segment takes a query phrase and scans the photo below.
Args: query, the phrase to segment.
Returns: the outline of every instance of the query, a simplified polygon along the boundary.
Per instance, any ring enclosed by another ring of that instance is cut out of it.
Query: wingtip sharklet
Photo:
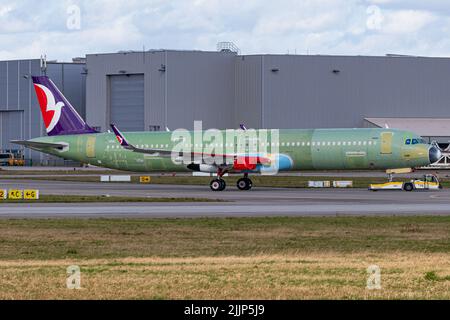
[[[130,145],[127,141],[126,139],[120,131],[115,124],[110,124],[110,128],[111,127],[113,131],[116,136],[117,141],[119,142],[122,147],[130,147]]]

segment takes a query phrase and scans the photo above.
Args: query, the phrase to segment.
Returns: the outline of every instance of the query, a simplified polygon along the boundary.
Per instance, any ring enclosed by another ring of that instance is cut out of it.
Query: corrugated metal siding
[[[144,102],[145,106],[145,130],[154,125],[158,125],[162,130],[166,125],[170,128],[193,128],[193,120],[202,120],[205,127],[227,128],[234,120],[234,73],[235,55],[215,52],[203,52],[155,51],[146,53],[139,52],[96,55],[87,55],[87,122],[94,126],[102,126],[103,130],[108,126],[106,105],[108,88],[106,84],[108,75],[144,73],[145,82],[144,86],[145,90]]]
[[[0,61],[0,113],[2,128],[0,128],[0,149],[18,149],[21,147],[10,144],[8,140],[17,139],[29,139],[45,135],[39,106],[35,94],[30,75],[41,75],[40,62],[38,59],[26,60]],[[71,102],[80,100],[84,102],[83,91],[79,88],[72,88],[73,81],[79,81],[79,79],[73,80],[74,76],[80,78],[80,73],[84,65],[77,65],[72,67],[72,64],[65,64],[75,72],[66,72],[65,77],[65,90],[61,89]],[[57,64],[49,63],[47,73],[59,87],[58,79],[62,79],[61,70],[61,64]],[[24,149],[25,157],[33,160],[33,163],[38,164],[50,157],[28,149]],[[82,114],[84,109],[84,104],[76,104],[80,106],[79,110]],[[85,87],[84,83],[80,86]]]
[[[234,102],[234,71],[235,55],[222,53],[187,52],[168,51],[166,70],[167,84],[167,127],[172,128],[180,128],[193,129],[194,120],[202,120],[204,128],[227,128],[233,122]]]
[[[167,126],[172,129],[181,127],[191,129],[194,120],[203,120],[205,128],[233,128],[243,121],[248,127],[285,128],[363,127],[365,117],[450,117],[450,58],[316,56],[272,55],[237,56],[213,52],[177,51],[153,51],[155,52],[88,55],[87,100],[87,122],[107,130],[109,124],[107,111],[108,95],[107,76],[121,73],[145,73],[144,105],[145,131],[151,125]]]
[[[151,52],[146,55],[145,63],[146,79],[149,79],[145,83],[145,116],[146,130],[148,130],[150,126],[160,126],[161,129],[164,129],[165,123],[165,109],[166,97],[165,84],[166,76],[164,72],[160,71],[162,67],[166,62],[166,56],[165,52]]]
[[[38,130],[32,130],[33,127],[32,118],[34,104],[31,96],[32,84],[29,77],[24,77],[31,74],[40,75],[39,60],[15,60],[11,61],[0,61],[0,116],[1,120],[0,137],[0,150],[12,149],[17,150],[22,147],[8,143],[12,139],[29,139],[41,135],[38,124]],[[38,162],[42,158],[38,153],[30,150],[25,150],[25,157],[29,159],[32,158]],[[35,69],[36,65],[38,72],[32,73]],[[38,114],[38,119],[40,122],[40,114]],[[39,113],[39,106],[37,110]]]
[[[322,56],[270,56],[264,56],[264,88],[265,118],[266,126],[272,128],[301,128],[362,127],[364,117],[450,117],[448,105],[450,98],[450,59],[416,58],[403,57],[399,58],[387,57],[344,57]],[[272,68],[278,68],[279,72],[271,72]],[[339,73],[332,72],[339,69]]]
[[[0,62],[0,110],[7,109],[8,88],[7,66],[7,62]]]
[[[8,71],[8,101],[7,108],[9,109],[13,109],[17,110],[19,106],[18,107],[19,85],[19,61],[9,61],[8,63],[7,61]]]
[[[109,97],[110,95],[109,90],[108,76],[112,75],[129,74],[144,74],[146,79],[150,79],[153,75],[157,74],[160,67],[160,51],[155,54],[149,52],[143,53],[135,52],[133,53],[99,54],[87,55],[86,100],[86,119],[89,124],[93,126],[100,127],[104,131],[109,129],[109,121],[110,117],[108,111]],[[144,88],[145,122],[149,121],[150,116],[160,117],[161,101],[157,101],[155,105],[153,103],[153,94],[160,90],[155,89],[153,81],[145,81]],[[156,89],[159,86],[155,82]],[[156,120],[161,122],[161,119]]]
[[[144,75],[115,75],[113,76],[109,76],[110,84],[110,122],[118,125],[118,127],[125,131],[144,131]]]
[[[235,119],[234,121],[237,125],[243,123],[250,128],[260,128],[264,126],[262,108],[262,82],[261,71],[262,57],[258,56],[242,56],[236,58],[235,71]]]
[[[0,127],[1,131],[0,140],[3,150],[17,150],[21,147],[10,143],[11,140],[18,139],[23,139],[23,117],[24,111],[0,111]]]

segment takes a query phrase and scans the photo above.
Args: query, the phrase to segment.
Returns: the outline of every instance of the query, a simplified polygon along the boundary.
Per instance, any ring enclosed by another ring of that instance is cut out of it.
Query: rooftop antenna
[[[143,45],[143,64],[145,64],[145,45]]]
[[[40,68],[43,74],[46,75],[47,67],[47,59],[46,54],[42,55],[41,54],[40,61]]]

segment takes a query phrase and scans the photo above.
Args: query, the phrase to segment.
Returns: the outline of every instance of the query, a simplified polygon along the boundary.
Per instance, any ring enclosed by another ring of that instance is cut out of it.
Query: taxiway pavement
[[[249,191],[238,191],[235,186],[229,186],[224,192],[212,192],[208,186],[166,185],[148,184],[70,182],[56,181],[18,180],[0,179],[0,189],[39,189],[41,194],[66,195],[98,195],[152,197],[174,197],[205,198],[225,200],[228,202],[198,203],[86,203],[48,204],[44,203],[0,204],[0,218],[39,218],[62,217],[66,218],[83,217],[118,217],[122,218],[131,217],[147,218],[158,217],[196,217],[293,216],[380,215],[450,215],[450,190],[405,192],[401,191],[383,191],[373,192],[363,189],[315,189],[271,188],[255,187]]]

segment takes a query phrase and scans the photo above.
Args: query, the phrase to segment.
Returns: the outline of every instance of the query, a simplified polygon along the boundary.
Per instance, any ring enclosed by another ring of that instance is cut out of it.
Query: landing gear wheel
[[[226,188],[226,184],[224,180],[220,179],[215,179],[211,181],[210,186],[211,190],[214,191],[222,191]]]
[[[237,188],[240,190],[250,190],[252,187],[252,181],[248,178],[242,178],[237,181]]]
[[[414,188],[413,184],[411,183],[405,183],[404,187],[404,191],[408,191],[409,192],[413,190]]]

